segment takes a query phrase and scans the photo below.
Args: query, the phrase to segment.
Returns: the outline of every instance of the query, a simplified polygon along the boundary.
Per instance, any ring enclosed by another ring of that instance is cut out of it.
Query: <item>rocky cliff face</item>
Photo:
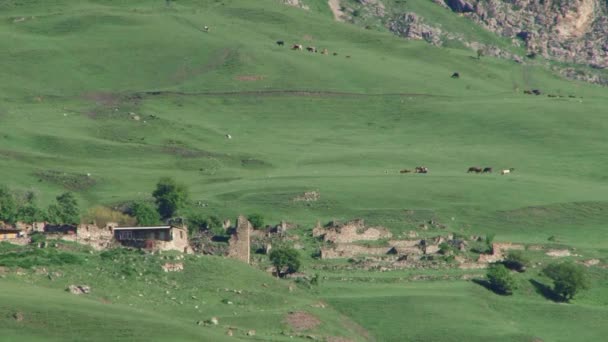
[[[470,18],[486,28],[503,36],[513,38],[520,38],[529,52],[562,61],[589,65],[599,68],[608,68],[608,6],[606,1],[600,0],[446,0],[445,5],[452,10]]]

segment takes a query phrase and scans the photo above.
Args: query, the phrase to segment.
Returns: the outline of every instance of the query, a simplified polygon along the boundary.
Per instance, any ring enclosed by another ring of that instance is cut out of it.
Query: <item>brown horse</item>
[[[485,167],[482,172],[483,173],[492,173],[493,169],[492,171],[492,167]]]
[[[475,172],[476,173],[480,173],[482,172],[482,168],[480,167],[473,166],[468,169],[467,173]]]

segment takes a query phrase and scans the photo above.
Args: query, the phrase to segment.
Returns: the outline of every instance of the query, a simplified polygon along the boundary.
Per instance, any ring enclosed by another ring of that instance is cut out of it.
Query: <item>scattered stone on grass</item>
[[[20,322],[24,320],[24,316],[23,313],[19,312],[17,312],[13,314],[13,317],[15,321]]]
[[[70,285],[66,290],[73,294],[78,295],[85,294],[89,294],[91,290],[90,286],[84,285]]]

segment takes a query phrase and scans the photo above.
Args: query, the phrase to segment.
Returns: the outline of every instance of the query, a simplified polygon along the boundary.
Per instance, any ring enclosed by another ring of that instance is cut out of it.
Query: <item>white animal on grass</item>
[[[228,139],[232,139],[232,136],[229,134],[227,134],[224,136]]]
[[[514,168],[509,168],[511,169],[505,169],[500,171],[501,175],[506,175],[512,173],[514,170]]]

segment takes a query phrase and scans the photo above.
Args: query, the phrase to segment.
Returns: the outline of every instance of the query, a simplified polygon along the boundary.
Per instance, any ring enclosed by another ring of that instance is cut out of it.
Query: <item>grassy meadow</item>
[[[573,247],[582,258],[607,260],[608,166],[605,161],[608,99],[605,88],[561,79],[540,66],[484,57],[477,61],[473,51],[433,47],[422,42],[406,41],[386,33],[334,22],[323,1],[309,1],[310,12],[282,5],[274,0],[173,1],[170,7],[164,1],[72,0],[0,0],[0,99],[0,183],[19,190],[34,190],[44,205],[64,191],[74,191],[82,208],[147,198],[160,177],[171,176],[188,186],[192,199],[209,205],[190,210],[226,218],[258,212],[271,224],[283,219],[301,225],[303,235],[318,221],[363,219],[400,233],[415,229],[422,222],[434,218],[460,234],[495,234],[495,240]],[[290,295],[283,284],[260,272],[220,258],[192,258],[194,272],[165,279],[183,287],[183,301],[194,295],[215,304],[201,313],[151,296],[163,296],[165,287],[131,279],[135,285],[93,269],[105,265],[98,259],[75,267],[70,281],[94,281],[102,295],[122,297],[110,305],[61,293],[67,283],[22,277],[0,279],[0,340],[109,340],[197,340],[223,341],[226,331],[202,328],[194,323],[215,314],[228,324],[259,331],[254,340],[292,340],[281,334],[280,318],[292,309],[323,299],[333,307],[316,313],[325,321],[321,330],[325,335],[381,341],[593,341],[606,336],[606,269],[592,268],[594,287],[570,304],[556,304],[540,296],[528,280],[536,273],[520,275],[522,286],[513,297],[500,297],[471,282],[458,279],[409,282],[406,274],[321,274],[325,279],[317,289]],[[234,316],[214,290],[237,287],[257,290]],[[499,41],[463,18],[445,17],[445,27],[477,35],[482,42]],[[408,8],[441,19],[450,12],[439,12],[429,0],[408,1]],[[15,309],[34,314],[24,330],[8,318]],[[289,50],[294,43],[329,49],[329,56]],[[317,202],[293,202],[293,197],[316,189],[322,196]],[[494,167],[493,174],[466,174],[469,166]],[[427,166],[430,174],[399,174],[399,169]],[[366,330],[343,326],[344,314]],[[523,89],[541,88],[543,96],[523,95]],[[259,287],[262,282],[274,284],[276,295]],[[513,167],[514,173],[502,177],[497,171]],[[78,327],[54,316],[81,322]],[[457,70],[460,79],[449,78]],[[141,300],[139,290],[148,292]]]

